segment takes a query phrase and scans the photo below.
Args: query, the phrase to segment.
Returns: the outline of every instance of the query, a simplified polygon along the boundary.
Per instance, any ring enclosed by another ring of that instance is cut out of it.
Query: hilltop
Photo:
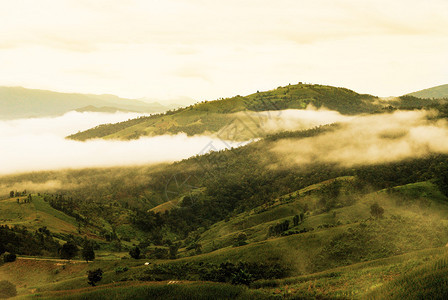
[[[30,89],[19,87],[0,87],[0,105],[2,108],[0,111],[0,119],[10,119],[34,117],[44,117],[61,115],[72,110],[91,111],[127,111],[147,113],[162,112],[168,108],[157,103],[148,103],[138,100],[122,98],[112,95],[99,95],[71,93],[62,93],[44,90]]]
[[[259,92],[246,96],[240,96],[212,101],[206,101],[165,113],[114,124],[106,124],[69,136],[68,138],[82,141],[94,138],[117,139],[127,140],[136,139],[142,136],[151,136],[184,132],[188,135],[203,134],[219,134],[236,119],[240,124],[237,136],[232,138],[236,140],[246,140],[265,136],[266,132],[260,126],[259,122],[253,120],[262,120],[267,121],[271,116],[262,112],[271,111],[278,111],[290,109],[305,109],[310,105],[318,109],[323,107],[345,114],[356,114],[376,111],[382,107],[378,102],[377,97],[357,93],[348,89],[300,83],[296,85],[291,85],[264,92]]]
[[[242,141],[263,137],[273,132],[266,130],[265,124],[277,119],[281,119],[282,110],[303,110],[308,108],[332,110],[343,115],[355,115],[382,112],[389,110],[422,108],[442,103],[429,99],[421,99],[410,96],[405,96],[389,100],[382,99],[368,94],[359,94],[349,89],[315,84],[300,84],[290,85],[272,90],[248,95],[210,101],[206,101],[172,111],[113,124],[103,124],[91,129],[68,136],[69,139],[83,141],[96,138],[126,140],[137,139],[144,136],[153,136],[169,134],[185,133],[190,136],[200,134],[216,135],[219,139]]]
[[[442,85],[414,92],[408,94],[406,95],[413,96],[419,98],[448,98],[448,84],[444,84],[446,85]]]

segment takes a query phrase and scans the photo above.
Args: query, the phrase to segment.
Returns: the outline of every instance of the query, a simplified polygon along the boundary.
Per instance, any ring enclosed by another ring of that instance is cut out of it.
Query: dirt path
[[[21,256],[17,256],[17,259],[22,260],[28,260],[45,261],[61,262],[68,263],[87,263],[86,261],[82,260],[68,260],[62,259],[44,258],[26,257]],[[90,261],[89,263],[91,263]]]

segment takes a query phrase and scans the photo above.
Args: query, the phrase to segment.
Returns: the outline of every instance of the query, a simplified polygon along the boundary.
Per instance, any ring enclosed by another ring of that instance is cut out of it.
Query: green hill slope
[[[77,232],[77,222],[75,218],[67,215],[51,207],[49,203],[44,201],[43,198],[34,194],[30,203],[25,202],[27,197],[23,196],[0,200],[0,225],[17,226],[24,226],[31,230],[36,230],[41,227],[46,227],[53,232],[73,234]]]
[[[92,129],[69,136],[69,138],[77,140],[85,140],[95,138],[118,139],[134,139],[144,136],[151,136],[165,134],[175,134],[181,132],[191,135],[209,133],[217,133],[224,138],[226,127],[237,127],[238,133],[234,140],[245,140],[265,136],[266,132],[260,127],[260,123],[266,121],[270,116],[266,114],[262,116],[253,114],[257,112],[286,110],[284,109],[304,109],[310,104],[318,108],[323,107],[345,114],[356,114],[376,111],[384,106],[378,102],[378,98],[370,95],[362,95],[347,89],[320,85],[298,84],[278,88],[274,90],[252,94],[244,97],[240,96],[219,100],[202,102],[191,106],[159,115],[131,120],[126,122],[102,125]]]
[[[422,90],[407,94],[407,95],[416,97],[421,98],[448,98],[448,84],[444,84],[446,85],[442,85]]]
[[[0,119],[9,119],[33,117],[40,117],[61,115],[70,111],[90,106],[99,107],[109,107],[109,109],[128,111],[142,112],[146,113],[159,112],[166,110],[164,106],[156,103],[150,104],[137,100],[121,98],[113,95],[97,95],[87,94],[61,93],[43,90],[29,89],[18,87],[0,87],[0,105],[2,108],[0,111]]]

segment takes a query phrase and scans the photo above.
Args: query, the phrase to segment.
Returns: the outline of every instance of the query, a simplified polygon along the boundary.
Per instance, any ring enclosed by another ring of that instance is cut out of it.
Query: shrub
[[[99,268],[98,269],[89,271],[87,272],[88,276],[88,284],[92,285],[90,286],[95,286],[97,282],[99,282],[102,278],[103,271]]]
[[[16,255],[12,253],[5,253],[4,258],[4,262],[6,263],[10,262],[14,262],[16,259]]]
[[[123,273],[129,270],[128,267],[124,266],[126,267],[118,267],[114,269],[116,270],[114,270],[116,274]]]
[[[140,247],[136,247],[132,248],[129,252],[129,255],[133,258],[135,259],[139,259],[140,258],[140,254],[141,252],[139,248]]]

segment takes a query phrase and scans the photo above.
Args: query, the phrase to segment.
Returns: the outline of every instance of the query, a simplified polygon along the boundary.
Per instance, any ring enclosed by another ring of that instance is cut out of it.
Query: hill
[[[302,110],[310,107],[328,109],[344,115],[355,115],[390,111],[399,109],[406,110],[429,108],[441,110],[446,110],[446,101],[429,99],[422,99],[411,96],[404,96],[392,99],[382,99],[371,95],[359,94],[348,89],[329,86],[298,83],[263,92],[258,92],[254,94],[198,103],[187,107],[147,117],[143,117],[113,124],[103,124],[91,129],[68,136],[69,139],[83,141],[96,138],[124,140],[138,139],[143,136],[153,136],[169,134],[185,133],[190,136],[200,134],[208,134],[224,140],[245,141],[263,137],[281,130],[275,126],[266,125],[277,122],[282,122],[282,113],[286,110]]]
[[[121,111],[130,111],[146,113],[162,112],[168,108],[156,103],[148,103],[131,99],[122,98],[112,95],[97,95],[89,94],[61,93],[43,90],[29,89],[18,87],[0,87],[0,105],[2,108],[0,111],[0,119],[10,119],[34,117],[41,117],[61,115],[69,111],[93,106],[97,109],[103,107],[108,107],[108,110]]]
[[[419,98],[448,98],[448,84],[444,84],[446,85],[442,85],[414,92],[408,94],[406,95],[413,96]]]
[[[347,89],[321,85],[303,84],[291,85],[264,92],[259,92],[246,96],[240,96],[212,101],[207,101],[165,113],[114,124],[106,124],[69,136],[68,138],[82,141],[94,138],[117,139],[125,140],[138,138],[142,136],[152,136],[166,134],[174,134],[183,132],[189,135],[202,134],[215,134],[231,140],[227,135],[226,128],[237,127],[237,134],[232,138],[238,140],[246,140],[266,136],[267,132],[259,125],[269,120],[273,116],[262,112],[271,111],[279,111],[289,109],[304,109],[309,105],[319,108],[323,107],[349,115],[372,112],[382,109],[383,105],[377,97],[357,93]]]
[[[21,295],[39,294],[44,297],[103,297],[109,288],[116,296],[169,295],[215,293],[220,289],[224,296],[234,293],[248,297],[253,293],[258,297],[289,296],[293,298],[362,298],[384,285],[383,294],[389,294],[388,283],[399,279],[400,275],[424,266],[444,257],[448,240],[447,155],[437,154],[391,162],[345,167],[340,165],[315,161],[301,166],[293,165],[282,156],[273,155],[269,150],[281,140],[302,140],[322,135],[327,136],[338,129],[338,125],[329,125],[303,131],[279,133],[238,148],[210,153],[171,164],[139,167],[56,171],[5,176],[0,178],[0,186],[5,193],[11,185],[32,191],[33,202],[36,193],[42,193],[43,201],[51,206],[51,216],[57,216],[55,210],[80,222],[79,231],[70,235],[61,235],[55,221],[46,240],[56,256],[55,242],[71,241],[81,247],[85,239],[100,241],[98,250],[111,259],[75,266],[68,264],[64,267],[41,262],[50,281],[41,280],[31,273],[29,282],[16,274],[24,259],[0,267],[0,273],[20,288]],[[22,228],[4,229],[7,237],[14,235],[6,250],[16,249],[18,255],[28,254],[18,237],[27,237],[37,243],[42,235],[31,222],[22,222],[29,230],[27,234]],[[89,288],[86,278],[86,270],[101,267],[104,273],[98,288]],[[32,208],[29,204],[16,204],[13,199],[5,199],[9,211]],[[136,246],[141,250],[141,259],[131,259],[128,252]],[[5,225],[15,225],[22,220],[18,217]],[[47,182],[59,182],[51,191]]]

